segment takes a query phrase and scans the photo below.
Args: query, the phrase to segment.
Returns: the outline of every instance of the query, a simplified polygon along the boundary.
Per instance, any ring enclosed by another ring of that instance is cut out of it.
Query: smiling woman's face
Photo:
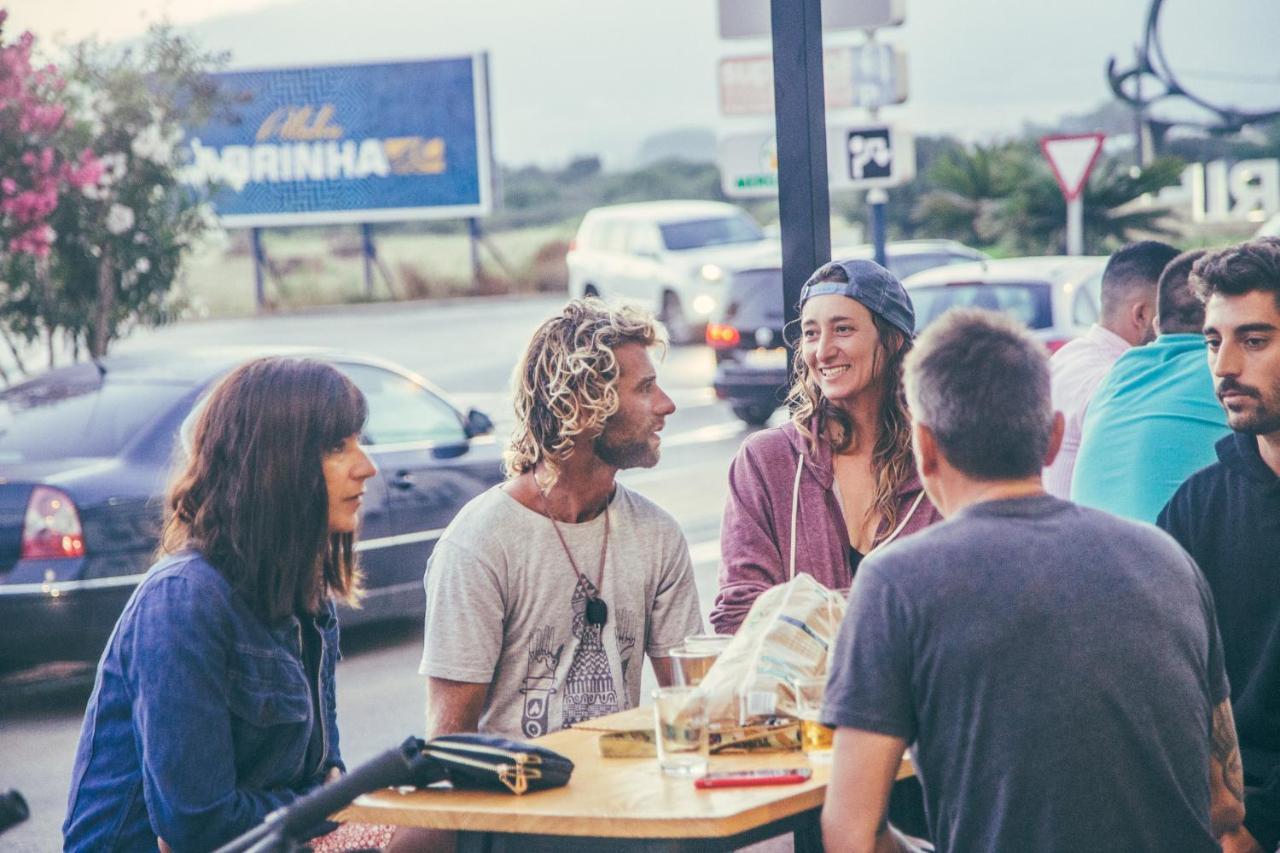
[[[880,368],[886,358],[871,312],[859,302],[846,296],[832,294],[812,297],[804,303],[801,313],[801,356],[823,395],[834,403],[848,409],[864,402],[878,402],[881,390],[879,386]]]

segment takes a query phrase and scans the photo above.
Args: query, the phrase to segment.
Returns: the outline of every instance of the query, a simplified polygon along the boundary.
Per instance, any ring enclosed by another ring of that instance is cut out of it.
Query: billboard
[[[232,112],[187,132],[189,158],[183,179],[197,186],[212,181],[220,187],[210,200],[225,227],[284,226],[473,217],[489,214],[492,206],[492,165],[485,54],[448,59],[230,72],[213,75],[235,102]]]

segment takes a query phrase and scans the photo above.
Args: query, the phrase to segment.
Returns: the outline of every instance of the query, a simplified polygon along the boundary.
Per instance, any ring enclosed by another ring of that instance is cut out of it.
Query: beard
[[[660,450],[649,443],[649,433],[645,433],[639,439],[626,436],[611,435],[611,431],[607,428],[593,440],[593,449],[597,457],[607,464],[618,469],[645,468],[654,467],[659,460]]]
[[[1215,389],[1221,402],[1221,397],[1224,392],[1230,390],[1245,394],[1254,401],[1254,405],[1238,411],[1226,410],[1228,425],[1234,431],[1252,435],[1266,435],[1280,431],[1280,380],[1273,382],[1267,394],[1261,389],[1243,385],[1230,378],[1223,378]]]

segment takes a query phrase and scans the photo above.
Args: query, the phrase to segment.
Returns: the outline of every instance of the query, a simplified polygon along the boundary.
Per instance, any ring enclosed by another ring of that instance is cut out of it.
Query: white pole
[[[1067,203],[1067,254],[1075,256],[1083,254],[1083,200],[1079,196]]]

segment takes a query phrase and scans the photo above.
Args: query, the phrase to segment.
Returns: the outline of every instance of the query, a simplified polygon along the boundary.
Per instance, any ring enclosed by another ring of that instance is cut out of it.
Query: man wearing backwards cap
[[[770,587],[786,582],[798,572],[807,573],[830,589],[848,589],[863,557],[879,546],[928,526],[941,518],[920,487],[911,452],[908,416],[900,388],[902,360],[913,344],[914,310],[907,292],[891,273],[869,260],[853,260],[828,263],[814,273],[801,291],[799,332],[792,385],[788,397],[791,421],[779,427],[758,431],[745,440],[730,467],[728,497],[722,527],[719,590],[710,618],[718,633],[735,633],[756,598]],[[891,819],[912,834],[924,833],[918,785],[912,781],[896,789]]]

